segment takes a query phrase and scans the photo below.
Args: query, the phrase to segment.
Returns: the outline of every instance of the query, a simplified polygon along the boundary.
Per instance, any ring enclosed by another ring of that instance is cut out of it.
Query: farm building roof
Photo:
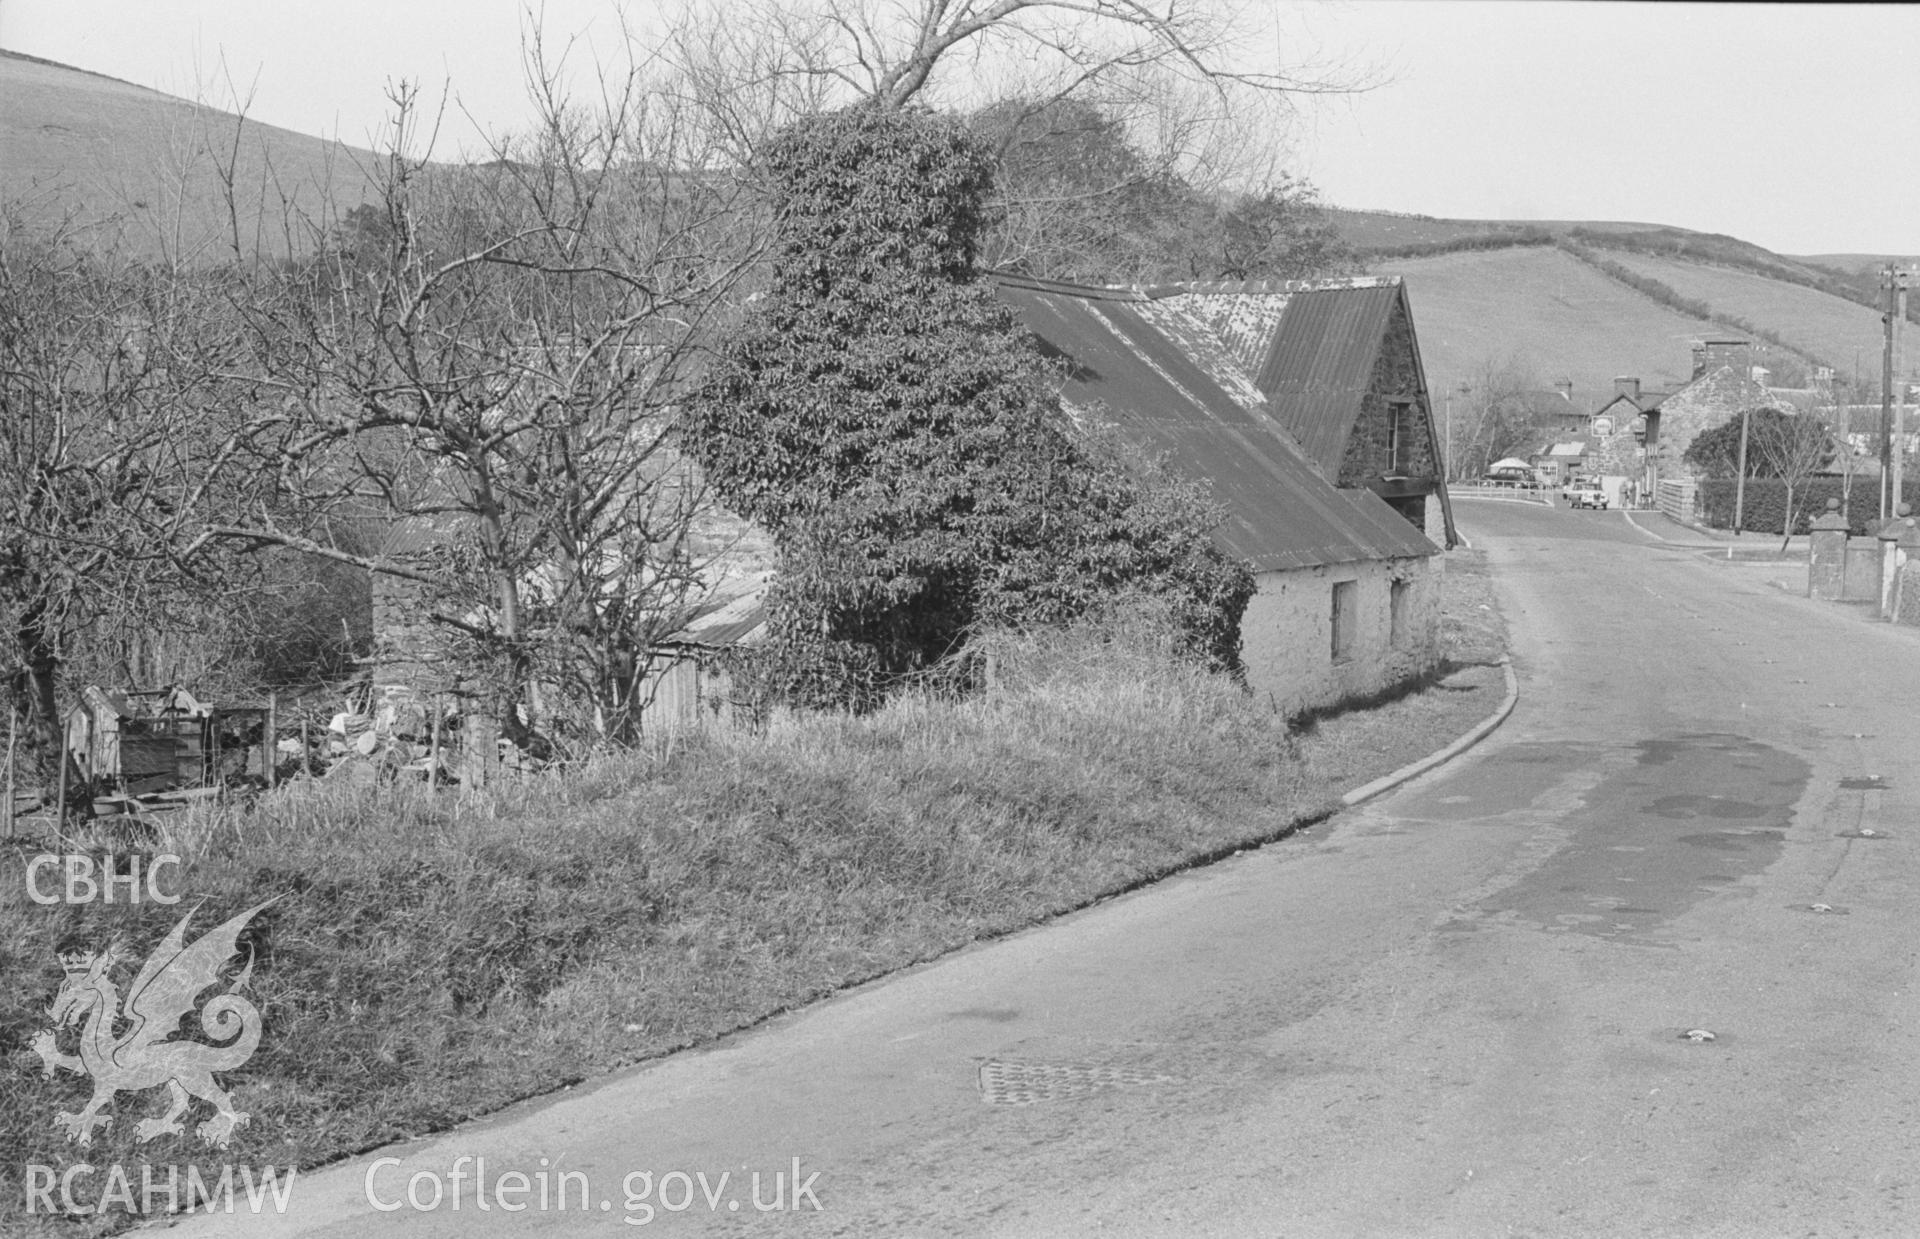
[[[688,645],[717,648],[754,643],[763,638],[767,615],[763,580],[752,580],[721,587],[701,603],[690,608],[679,620],[677,629],[661,641],[662,645]]]
[[[408,515],[396,518],[390,523],[377,543],[379,557],[388,560],[401,560],[444,557],[447,547],[477,523],[469,514],[454,511]]]
[[[1631,406],[1639,413],[1649,413],[1656,412],[1662,403],[1676,393],[1667,391],[1641,391],[1637,397],[1627,393],[1617,392],[1607,398],[1594,415],[1604,413],[1615,405],[1623,402]]]
[[[1238,281],[1161,285],[1141,288],[1144,295],[1183,309],[1204,320],[1228,341],[1277,419],[1327,474],[1336,474],[1371,379],[1393,313],[1404,301],[1404,287],[1398,276],[1309,281]]]
[[[1372,491],[1337,489],[1274,417],[1242,371],[1235,372],[1233,340],[1212,333],[1204,319],[1144,290],[1090,287],[1008,276],[994,277],[998,295],[1039,340],[1044,351],[1066,363],[1062,400],[1078,415],[1109,419],[1136,446],[1168,455],[1174,468],[1187,476],[1211,480],[1213,497],[1227,512],[1214,537],[1221,547],[1260,571],[1436,553],[1437,547]]]

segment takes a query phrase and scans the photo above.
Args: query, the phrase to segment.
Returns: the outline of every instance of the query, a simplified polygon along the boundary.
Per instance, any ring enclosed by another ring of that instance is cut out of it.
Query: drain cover
[[[1172,1077],[1144,1070],[1099,1063],[1005,1059],[990,1059],[981,1064],[977,1078],[984,1101],[992,1105],[1030,1105],[1038,1102],[1077,1099],[1110,1089],[1172,1082]]]

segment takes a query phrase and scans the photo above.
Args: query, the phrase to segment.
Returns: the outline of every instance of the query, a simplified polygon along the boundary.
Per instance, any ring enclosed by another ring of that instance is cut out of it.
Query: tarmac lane
[[[1461,522],[1495,563],[1523,698],[1507,724],[1461,759],[1294,838],[844,995],[703,1051],[679,1055],[461,1129],[303,1176],[285,1215],[194,1218],[176,1234],[442,1235],[653,1231],[681,1234],[1144,1236],[1920,1234],[1920,1004],[1913,991],[1919,940],[1914,706],[1920,699],[1920,637],[1793,594],[1791,568],[1719,563],[1636,532],[1619,515],[1463,501]],[[560,1207],[540,1195],[567,1171]]]

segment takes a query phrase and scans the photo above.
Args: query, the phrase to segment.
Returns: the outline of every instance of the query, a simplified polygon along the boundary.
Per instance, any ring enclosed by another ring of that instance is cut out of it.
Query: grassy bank
[[[0,1161],[12,1181],[0,1206],[0,1230],[20,1203],[21,1166],[122,1163],[138,1183],[139,1165],[312,1165],[385,1142],[437,1129],[582,1077],[702,1041],[871,977],[1040,920],[1191,863],[1274,837],[1329,811],[1342,791],[1453,739],[1497,703],[1473,668],[1378,708],[1327,717],[1293,733],[1226,680],[1170,665],[1149,635],[1110,630],[1006,643],[993,690],[962,702],[909,697],[870,717],[786,720],[759,735],[713,735],[468,797],[314,784],[286,789],[244,813],[227,808],[175,819],[153,849],[186,857],[180,906],[36,906],[16,879],[0,890],[0,964],[15,983],[0,994]],[[137,1144],[132,1120],[159,1110],[157,1093],[121,1094],[118,1121],[87,1150],[67,1143],[51,1117],[85,1102],[86,1081],[70,1073],[47,1078],[29,1047],[60,977],[53,951],[70,934],[96,943],[120,934],[138,962],[194,902],[196,931],[270,898],[244,942],[256,960],[248,991],[268,1020],[259,1052],[230,1079],[250,1121],[218,1155],[185,1134]],[[1484,566],[1462,554],[1449,562],[1449,641],[1457,661],[1477,661],[1498,630],[1484,606]]]

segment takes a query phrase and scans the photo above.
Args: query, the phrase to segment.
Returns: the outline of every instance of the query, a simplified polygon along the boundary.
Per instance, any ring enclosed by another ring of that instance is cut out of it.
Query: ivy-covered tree
[[[1252,578],[1213,547],[1207,533],[1217,519],[1189,486],[1148,481],[1116,451],[1093,448],[1071,437],[1049,373],[1031,340],[974,272],[991,178],[988,156],[960,123],[921,111],[859,108],[810,118],[782,132],[763,153],[778,232],[770,294],[726,351],[688,415],[688,443],[722,500],[769,529],[780,553],[780,571],[771,596],[775,640],[762,666],[772,695],[803,704],[871,704],[894,682],[953,653],[976,624],[1054,622],[1074,616],[1107,592],[1132,584],[1172,598],[1194,648],[1230,663]]]

